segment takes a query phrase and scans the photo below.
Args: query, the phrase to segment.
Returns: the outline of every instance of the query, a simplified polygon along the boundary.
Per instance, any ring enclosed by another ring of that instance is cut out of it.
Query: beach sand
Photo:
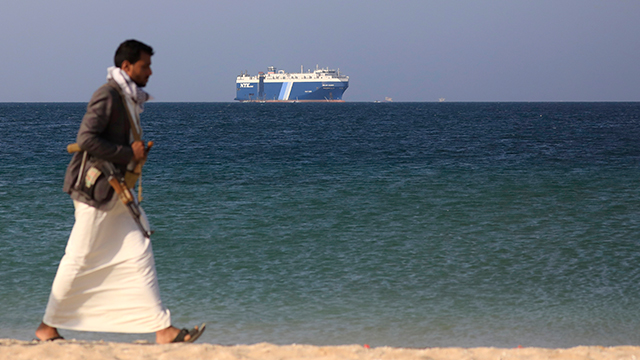
[[[337,360],[348,359],[360,360],[371,359],[421,360],[458,359],[492,360],[523,359],[535,360],[550,359],[626,359],[633,360],[640,359],[640,347],[634,346],[603,347],[599,346],[585,346],[566,349],[524,348],[515,348],[509,349],[484,347],[478,348],[437,348],[415,349],[384,347],[368,348],[364,345],[324,346],[300,345],[275,345],[267,343],[229,346],[206,344],[180,344],[160,345],[145,343],[128,343],[76,341],[30,342],[8,339],[0,339],[0,359],[55,359],[78,360],[82,359],[103,360],[117,359],[122,360],[166,359],[170,360],[191,359],[217,359],[221,360],[248,359],[264,360],[299,359]]]

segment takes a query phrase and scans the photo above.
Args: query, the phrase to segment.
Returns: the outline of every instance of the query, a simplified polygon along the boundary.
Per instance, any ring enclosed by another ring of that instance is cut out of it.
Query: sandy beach
[[[475,348],[436,348],[414,349],[383,347],[369,348],[365,345],[323,346],[299,345],[295,344],[282,346],[265,343],[246,345],[227,346],[208,344],[182,344],[160,345],[145,343],[90,342],[84,341],[29,342],[10,339],[0,339],[0,359],[57,359],[78,360],[82,359],[103,360],[117,359],[121,360],[166,359],[176,360],[185,359],[217,359],[224,360],[257,359],[264,360],[287,359],[315,359],[330,360],[347,359],[362,360],[385,359],[408,360],[419,359],[423,360],[456,359],[494,360],[499,359],[527,359],[531,360],[554,359],[625,359],[634,360],[640,358],[640,347],[634,346],[603,347],[599,346],[584,346],[565,349],[527,348],[514,348],[510,349],[485,347]]]

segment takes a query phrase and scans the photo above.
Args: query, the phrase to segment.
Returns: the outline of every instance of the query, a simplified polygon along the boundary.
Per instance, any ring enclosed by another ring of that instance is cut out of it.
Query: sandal
[[[170,342],[174,343],[177,343],[182,342],[191,343],[198,339],[201,336],[205,329],[205,324],[204,322],[201,326],[197,326],[190,330],[189,330],[185,328],[181,330],[180,331],[176,337]],[[184,340],[186,335],[190,335],[190,338],[188,340]]]
[[[37,338],[35,339],[33,339],[33,341],[38,342],[52,342],[58,340],[66,340],[61,336],[59,335],[45,340],[41,340]]]

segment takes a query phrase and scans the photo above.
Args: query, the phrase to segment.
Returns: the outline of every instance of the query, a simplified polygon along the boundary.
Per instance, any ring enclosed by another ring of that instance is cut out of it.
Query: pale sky
[[[390,97],[397,101],[437,101],[439,97],[451,101],[640,101],[640,0],[396,0],[392,1],[366,0],[284,1],[225,0],[173,1],[2,0],[0,7],[0,102],[87,102],[94,90],[105,81],[107,67],[112,66],[115,49],[124,40],[134,38],[154,47],[153,74],[146,89],[160,102],[232,102],[235,96],[235,77],[244,71],[254,74],[271,66],[291,72],[319,67],[337,69],[350,77],[350,84],[342,99],[346,101],[374,101]]]

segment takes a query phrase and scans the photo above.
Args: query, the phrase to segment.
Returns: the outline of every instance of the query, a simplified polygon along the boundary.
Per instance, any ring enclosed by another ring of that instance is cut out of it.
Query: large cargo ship
[[[316,66],[316,70],[304,72],[302,66],[300,73],[287,73],[270,65],[266,73],[260,72],[256,75],[249,75],[245,72],[238,76],[236,82],[236,100],[243,102],[343,102],[342,95],[348,87],[349,77],[341,74],[339,70],[320,69]]]

